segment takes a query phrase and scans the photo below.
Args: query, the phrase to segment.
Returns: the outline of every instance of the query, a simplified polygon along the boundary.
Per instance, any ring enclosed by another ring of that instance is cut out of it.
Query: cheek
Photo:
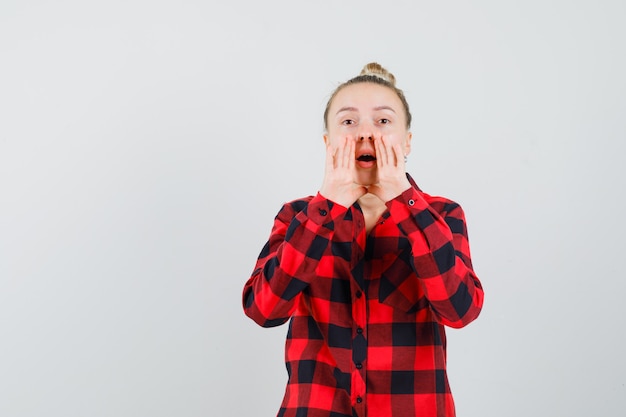
[[[328,139],[328,143],[332,149],[337,149],[339,146],[344,144],[345,136],[333,135],[334,136],[329,135]]]
[[[407,133],[405,130],[391,129],[386,132],[382,132],[382,135],[387,141],[390,145],[400,144],[401,146],[405,147],[407,143]]]
[[[382,136],[384,139],[387,145],[392,146],[396,146],[394,145],[399,144],[403,146],[404,144],[403,136],[400,135],[392,132],[393,133],[386,133],[388,134],[383,133]]]
[[[354,132],[350,128],[335,128],[328,131],[329,142],[331,146],[336,147],[340,144],[343,144],[346,138],[354,138],[355,136]]]

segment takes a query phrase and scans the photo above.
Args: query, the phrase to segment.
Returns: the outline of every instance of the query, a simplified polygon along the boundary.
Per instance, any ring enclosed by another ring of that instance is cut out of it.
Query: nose
[[[362,122],[357,125],[357,140],[361,142],[368,140],[373,142],[379,133],[378,128],[372,121],[367,120],[363,120]]]

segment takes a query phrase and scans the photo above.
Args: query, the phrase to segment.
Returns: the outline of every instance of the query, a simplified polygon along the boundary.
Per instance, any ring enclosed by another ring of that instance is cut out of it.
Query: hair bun
[[[365,65],[361,71],[360,75],[366,75],[375,76],[380,78],[386,81],[395,86],[396,80],[394,75],[388,71],[386,69],[376,62],[372,62]]]

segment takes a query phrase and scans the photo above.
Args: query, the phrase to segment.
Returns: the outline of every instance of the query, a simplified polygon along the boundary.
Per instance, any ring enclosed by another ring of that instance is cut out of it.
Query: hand
[[[406,175],[404,157],[402,147],[398,142],[394,145],[388,144],[382,136],[381,138],[374,141],[374,145],[376,153],[376,157],[378,182],[370,186],[368,191],[380,198],[383,202],[387,202],[393,199],[411,187]]]
[[[321,195],[330,200],[345,207],[349,207],[362,196],[367,193],[367,188],[355,182],[356,174],[355,161],[356,151],[355,140],[352,138],[345,138],[344,143],[339,145],[335,150],[327,143],[326,156],[325,173],[323,182],[320,192]]]

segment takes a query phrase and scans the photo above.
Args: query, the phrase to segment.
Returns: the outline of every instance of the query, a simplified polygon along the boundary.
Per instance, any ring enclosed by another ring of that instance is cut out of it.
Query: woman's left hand
[[[411,185],[406,175],[404,156],[401,145],[397,143],[394,145],[388,144],[382,136],[381,138],[374,140],[374,144],[376,155],[378,182],[368,187],[368,191],[381,199],[382,201],[387,202],[393,199],[411,187]]]

